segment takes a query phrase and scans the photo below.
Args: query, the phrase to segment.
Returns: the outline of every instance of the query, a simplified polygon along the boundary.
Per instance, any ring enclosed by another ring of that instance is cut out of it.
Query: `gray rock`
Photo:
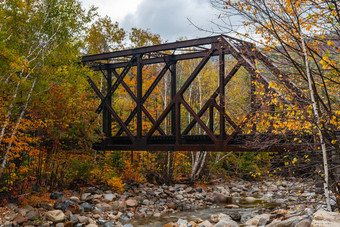
[[[116,210],[121,211],[125,210],[127,206],[125,201],[113,201],[115,202],[111,202],[110,205],[111,205],[113,210]]]
[[[53,210],[53,205],[49,203],[39,203],[38,206],[44,209],[49,210]]]
[[[133,225],[131,224],[127,224],[123,225],[123,227],[133,227]]]
[[[62,223],[58,223],[54,226],[57,227],[64,227],[64,224]]]
[[[231,197],[224,194],[219,193],[215,192],[214,192],[212,196],[212,202],[217,203],[232,203],[232,199]]]
[[[203,191],[204,190],[200,187],[196,187],[198,188],[195,188],[195,191],[199,193],[202,193]]]
[[[89,220],[89,217],[83,216],[78,216],[78,219],[79,223],[86,224],[88,224]]]
[[[340,226],[340,214],[335,212],[329,212],[322,210],[318,210],[315,214],[314,212],[313,220],[311,224],[311,227],[321,227],[325,226],[330,227]]]
[[[77,215],[70,214],[69,219],[73,224],[76,224],[78,221]]]
[[[248,226],[253,226],[251,225],[258,226],[260,224],[261,224],[265,225],[270,219],[271,214],[260,214],[262,215],[257,215],[250,219],[246,221],[245,225]]]
[[[51,211],[48,211],[46,214],[46,218],[51,221],[55,223],[61,222],[65,220],[65,214],[60,210],[55,210]]]
[[[126,205],[129,207],[137,207],[139,203],[137,200],[133,199],[130,199],[126,200]]]
[[[231,220],[223,220],[219,221],[216,225],[215,223],[214,227],[239,227],[239,226],[235,221]]]
[[[82,202],[81,207],[83,207],[85,212],[89,212],[92,211],[93,207],[94,206],[86,202],[84,203],[83,204]]]
[[[257,199],[253,197],[246,197],[245,196],[244,201],[248,203],[252,203],[256,202]]]
[[[177,223],[178,225],[183,224],[187,225],[188,223],[188,221],[180,218],[181,219],[178,219]]]
[[[116,195],[111,193],[107,194],[104,194],[103,196],[105,200],[112,201],[115,199],[116,199]]]
[[[113,223],[109,222],[107,222],[102,226],[105,227],[113,227]]]
[[[80,203],[80,199],[78,197],[74,196],[70,197],[70,200],[76,203]]]
[[[64,194],[60,192],[55,192],[51,194],[50,197],[52,199],[56,200],[62,197],[64,197]]]
[[[80,200],[83,201],[89,201],[93,199],[93,197],[91,193],[84,193],[83,195],[82,193]]]
[[[206,220],[202,222],[197,225],[197,227],[213,227],[213,223],[212,225],[208,220]]]
[[[26,216],[29,220],[34,220],[40,217],[39,212],[38,211],[34,209],[34,210],[29,211]]]

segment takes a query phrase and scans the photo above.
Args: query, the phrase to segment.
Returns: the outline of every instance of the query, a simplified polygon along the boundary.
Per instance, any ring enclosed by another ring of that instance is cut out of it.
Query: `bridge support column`
[[[111,127],[112,121],[111,114],[108,109],[104,104],[103,107],[103,129],[102,127],[103,132],[106,137],[110,137],[112,136],[112,132]],[[107,84],[107,92],[108,94],[112,86],[112,73],[110,68],[107,68],[107,74],[106,78]],[[109,105],[110,107],[112,104],[112,98],[113,97],[109,96],[106,101]]]
[[[219,139],[224,141],[226,133],[225,130],[225,119],[224,115],[225,111],[225,88],[224,84],[225,76],[225,55],[224,50],[221,46],[219,49],[219,85],[220,91],[219,89],[220,103],[220,135]]]
[[[139,55],[137,58],[137,77],[136,81],[137,85],[137,138],[140,139],[142,138],[142,104],[143,106],[142,99],[142,66],[143,68],[142,61],[142,55]]]
[[[177,90],[176,83],[176,63],[178,62],[172,62],[170,67],[171,77],[171,83],[170,94],[172,100],[175,97],[176,93],[176,88]],[[171,135],[176,135],[176,107],[174,106],[171,111]]]

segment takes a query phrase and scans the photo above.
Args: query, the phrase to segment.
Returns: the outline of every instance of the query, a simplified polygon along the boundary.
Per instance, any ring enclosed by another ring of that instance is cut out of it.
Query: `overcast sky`
[[[128,30],[132,27],[147,29],[149,29],[150,32],[160,34],[163,40],[174,41],[181,37],[192,38],[204,37],[212,34],[208,32],[200,31],[192,25],[189,21],[201,28],[209,30],[213,27],[210,21],[217,21],[218,13],[211,5],[209,0],[81,0],[86,8],[87,8],[91,5],[98,7],[98,11],[101,16],[109,15],[113,21],[117,21],[124,29]]]

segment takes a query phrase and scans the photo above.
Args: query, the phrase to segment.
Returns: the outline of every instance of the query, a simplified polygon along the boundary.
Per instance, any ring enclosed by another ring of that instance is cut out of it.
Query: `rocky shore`
[[[213,226],[219,227],[228,226],[265,226],[276,227],[295,226],[300,227],[315,226],[340,226],[340,214],[333,212],[326,212],[322,192],[316,188],[313,181],[305,179],[291,178],[287,179],[267,179],[250,182],[242,180],[235,180],[228,183],[218,179],[213,186],[192,187],[188,185],[181,184],[157,186],[149,183],[128,185],[123,194],[111,191],[104,191],[99,188],[89,187],[80,192],[72,191],[55,192],[49,195],[52,202],[42,202],[34,206],[18,207],[14,202],[0,208],[0,226],[54,226],[61,227],[65,226],[90,227],[101,226],[105,227],[116,226],[123,226],[127,227],[143,225],[148,226],[162,226],[166,227],[175,226],[183,227],[188,226],[208,227]],[[180,214],[190,211],[209,209],[210,212],[214,207],[218,207],[221,212],[212,214],[207,218],[198,217],[194,218],[182,216],[171,221],[164,218],[163,223],[153,224],[152,219],[159,219],[174,214]],[[249,213],[242,212],[243,209],[247,209]]]

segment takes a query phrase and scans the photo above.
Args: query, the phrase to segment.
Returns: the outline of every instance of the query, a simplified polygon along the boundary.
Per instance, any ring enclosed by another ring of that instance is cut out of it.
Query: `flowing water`
[[[179,218],[184,219],[190,221],[199,218],[203,220],[210,220],[210,216],[213,214],[223,213],[229,215],[235,213],[239,213],[241,216],[241,221],[239,222],[240,226],[247,220],[252,217],[259,211],[265,209],[275,208],[281,205],[277,203],[268,203],[262,200],[256,200],[256,202],[250,204],[242,201],[238,203],[239,208],[234,208],[232,209],[221,206],[213,206],[209,208],[205,209],[196,210],[173,213],[166,214],[159,218],[153,217],[137,218],[132,222],[133,226],[150,227],[157,227],[162,226],[167,223],[172,222],[176,223]]]

